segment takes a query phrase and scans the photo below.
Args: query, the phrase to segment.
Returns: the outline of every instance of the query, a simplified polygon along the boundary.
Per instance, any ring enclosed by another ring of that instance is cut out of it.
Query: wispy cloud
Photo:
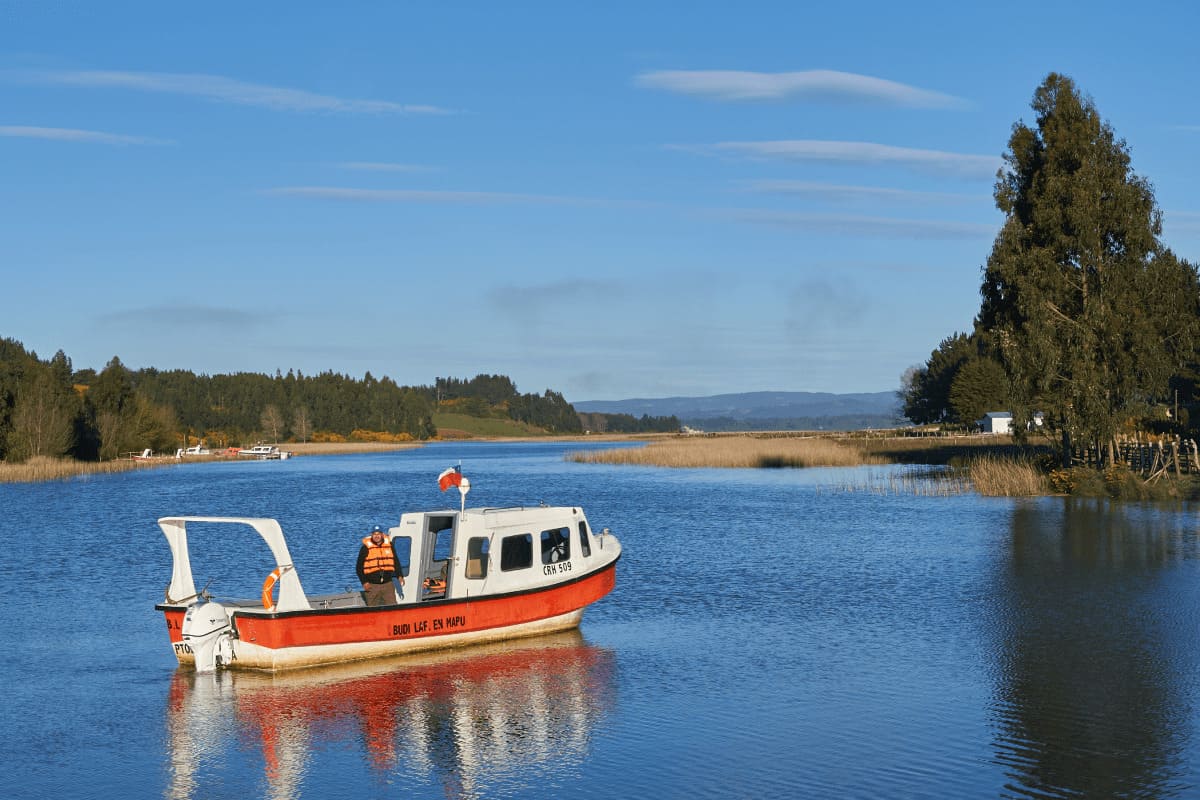
[[[847,331],[866,314],[866,297],[854,284],[843,279],[836,283],[825,277],[802,282],[786,294],[785,305],[784,326],[791,334],[809,334],[814,331]]]
[[[781,179],[743,181],[740,185],[746,190],[754,193],[805,196],[836,202],[878,201],[895,203],[950,204],[972,203],[989,201],[991,197],[981,194],[974,194],[918,191],[879,187],[831,184]]]
[[[752,158],[796,162],[807,162],[846,165],[892,165],[928,173],[948,174],[966,178],[993,178],[1002,164],[1001,157],[899,147],[869,142],[811,140],[777,140],[764,141],[723,142],[708,146],[672,146],[678,149],[706,152],[732,153]]]
[[[962,108],[968,105],[967,101],[954,96],[875,77],[830,70],[816,70],[776,73],[715,70],[669,70],[642,73],[634,80],[639,86],[724,101],[751,101],[797,99],[839,102],[852,102],[918,108]]]
[[[2,74],[8,80],[21,83],[95,89],[122,89],[199,97],[212,101],[263,108],[278,111],[396,114],[448,114],[452,111],[436,106],[375,100],[347,99],[300,90],[250,83],[216,75],[172,73],[114,71],[7,71]]]
[[[478,204],[542,203],[567,204],[585,202],[579,199],[558,196],[495,192],[416,190],[385,190],[339,187],[322,187],[303,186],[299,187],[281,187],[264,190],[264,194],[275,196],[303,197],[334,200],[383,203],[415,202]]]
[[[432,168],[422,165],[382,162],[342,162],[336,165],[344,169],[359,171],[388,172],[400,172],[404,173],[425,172],[431,171]]]
[[[0,126],[0,136],[20,138],[28,138],[67,142],[92,143],[115,145],[154,145],[171,144],[170,140],[163,140],[147,137],[117,134],[95,131],[76,129],[32,126]]]
[[[995,236],[999,226],[991,224],[846,215],[837,215],[759,210],[727,210],[720,215],[735,221],[767,225],[793,230],[836,235],[925,240],[953,240],[990,238]]]
[[[96,317],[97,322],[108,327],[145,330],[147,325],[161,325],[174,330],[186,329],[190,330],[245,331],[259,327],[265,319],[261,313],[221,307],[181,303],[146,306],[101,314]]]
[[[593,300],[604,298],[607,303],[625,294],[625,285],[614,281],[603,281],[584,279],[578,279],[537,285],[504,285],[495,287],[488,291],[488,302],[495,307],[518,310],[520,316],[527,321],[531,310],[542,306],[563,307],[564,303],[577,303],[581,300]]]
[[[1200,233],[1200,213],[1194,212],[1186,212],[1172,211],[1163,213],[1163,221],[1164,227],[1171,231],[1181,233]]]

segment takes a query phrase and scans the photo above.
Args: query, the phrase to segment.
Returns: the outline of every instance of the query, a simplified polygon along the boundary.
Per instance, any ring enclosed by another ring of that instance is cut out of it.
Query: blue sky
[[[888,392],[946,336],[971,327],[982,272],[1001,219],[990,194],[1013,123],[1034,121],[1029,100],[1050,70],[1071,75],[1131,150],[1134,171],[1153,182],[1170,248],[1200,262],[1199,13],[1191,3],[826,4],[760,3],[120,4],[0,1],[0,260],[3,274],[0,332],[47,357],[62,348],[78,367],[100,368],[115,354],[129,367],[185,368],[200,373],[300,371],[387,375],[404,384],[430,384],[437,376],[509,375],[523,392],[562,391],[570,401],[767,391]]]

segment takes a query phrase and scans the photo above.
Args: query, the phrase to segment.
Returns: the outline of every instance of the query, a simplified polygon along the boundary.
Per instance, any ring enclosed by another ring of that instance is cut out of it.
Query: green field
[[[440,434],[446,438],[453,438],[457,433],[480,437],[522,437],[547,435],[545,430],[507,419],[483,418],[453,413],[439,413],[433,414],[433,421]]]

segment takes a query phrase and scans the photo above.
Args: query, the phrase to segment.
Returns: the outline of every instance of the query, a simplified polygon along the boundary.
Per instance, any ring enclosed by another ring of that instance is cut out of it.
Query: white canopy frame
[[[157,521],[166,538],[173,556],[173,565],[171,582],[167,590],[167,603],[191,605],[200,600],[194,584],[187,541],[187,523],[243,524],[252,527],[265,542],[275,559],[278,572],[279,598],[272,611],[279,612],[309,610],[310,606],[291,558],[281,527],[274,518],[258,518],[189,516],[185,517],[164,517]]]

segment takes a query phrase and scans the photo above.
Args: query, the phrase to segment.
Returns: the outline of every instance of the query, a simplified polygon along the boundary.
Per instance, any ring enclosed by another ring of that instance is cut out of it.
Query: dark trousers
[[[366,605],[371,607],[397,604],[397,597],[393,580],[390,580],[382,584],[368,583],[365,592]]]

